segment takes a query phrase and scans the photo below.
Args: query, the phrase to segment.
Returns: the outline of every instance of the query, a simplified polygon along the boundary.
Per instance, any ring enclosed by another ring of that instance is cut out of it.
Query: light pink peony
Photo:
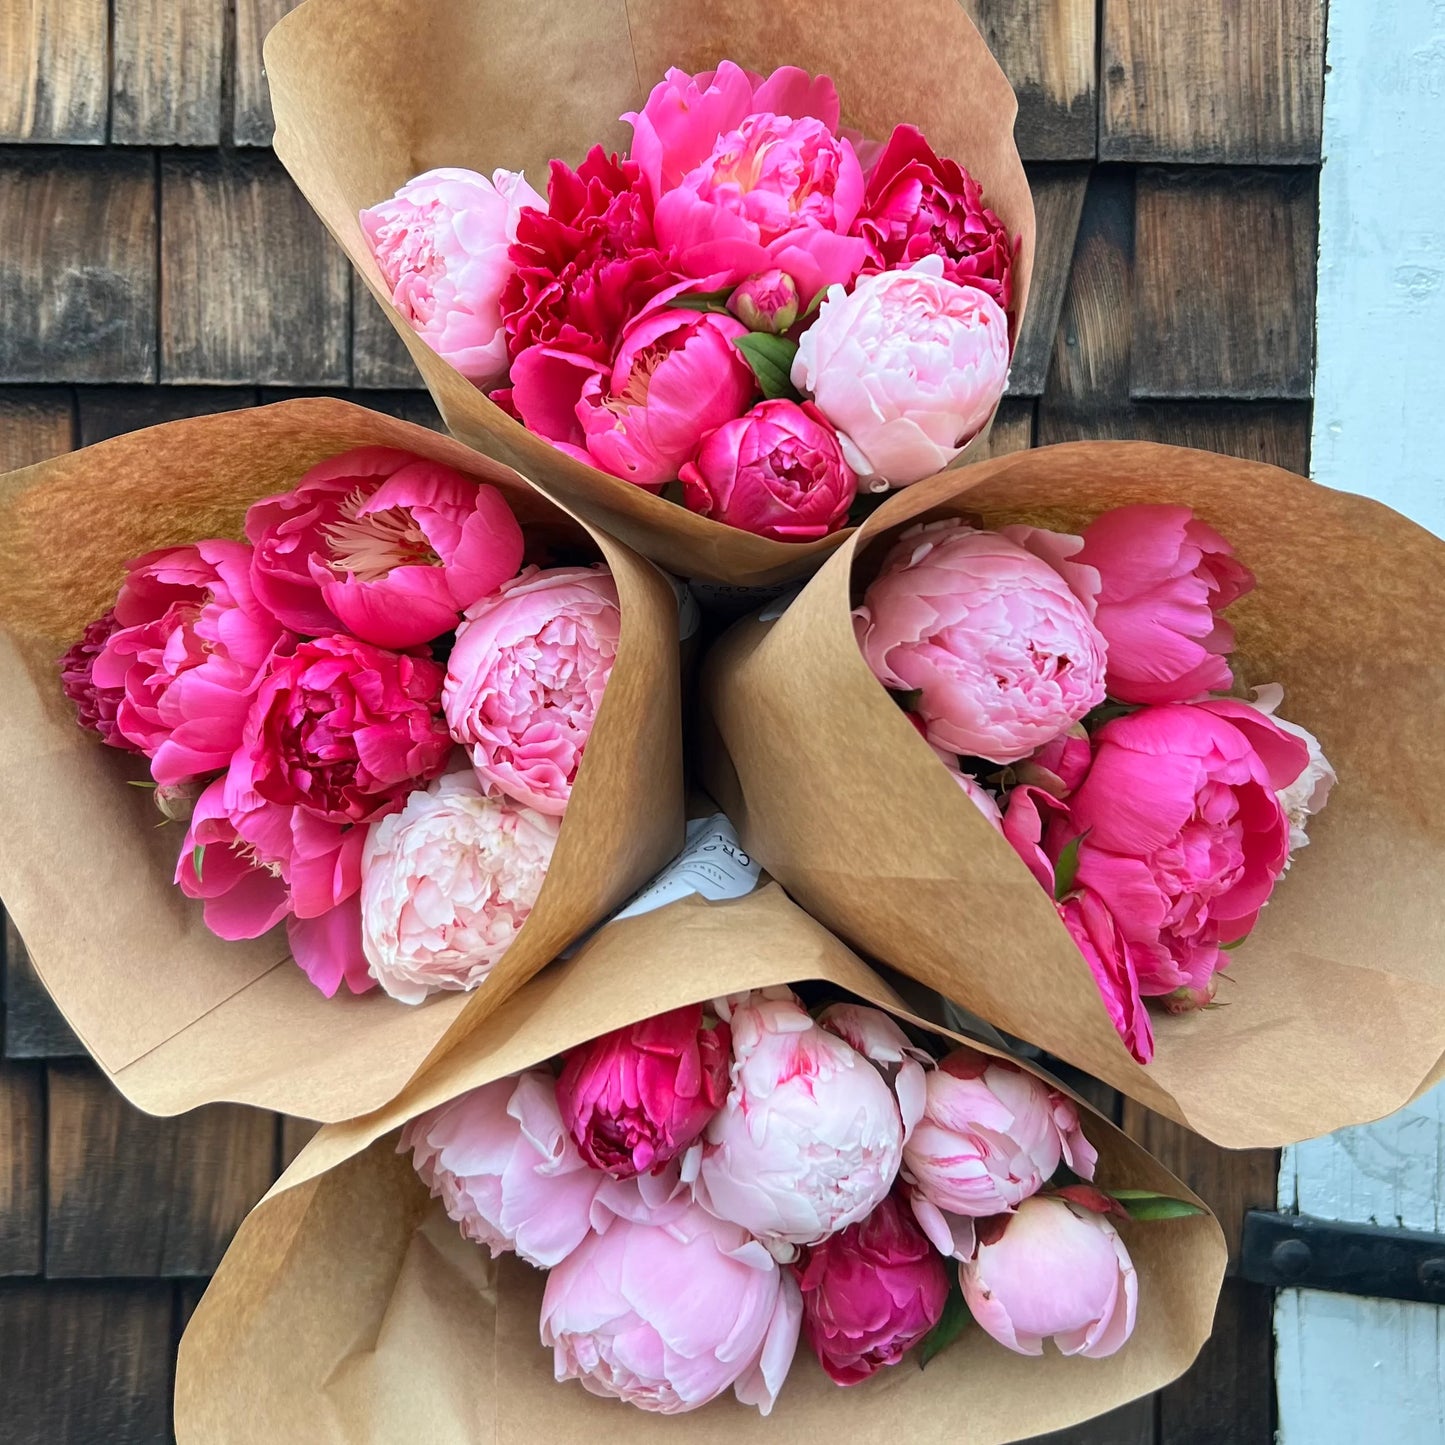
[[[742,1227],[716,1219],[698,1206],[680,1200],[657,1214],[655,1223],[617,1216],[600,1233],[590,1233],[547,1276],[541,1315],[541,1343],[553,1349],[556,1380],[578,1379],[588,1392],[664,1415],[680,1414],[705,1405],[731,1387],[739,1401],[768,1415],[791,1365],[799,1333],[801,1306],[795,1282]]]
[[[1128,1252],[1109,1220],[1050,1195],[1026,1199],[1016,1213],[980,1223],[977,1253],[960,1265],[959,1276],[965,1300],[977,1323],[998,1342],[1024,1355],[1042,1355],[1044,1339],[1052,1337],[1062,1354],[1101,1358],[1119,1350],[1133,1332],[1137,1306],[1137,1277]]]
[[[589,1164],[620,1179],[656,1171],[680,1155],[701,1133],[725,1098],[731,1053],[728,1025],[709,1018],[699,1003],[658,1015],[584,1043],[565,1053],[557,1084],[558,1105],[570,1135]]]
[[[850,292],[831,286],[815,320],[802,335],[792,369],[792,384],[811,397],[838,432],[849,465],[877,491],[914,483],[947,467],[990,419],[1006,386],[1009,361],[1008,317],[984,291],[945,279],[943,259],[931,254],[905,270],[862,276]]]
[[[553,1078],[546,1069],[536,1068],[486,1084],[412,1119],[401,1131],[398,1152],[411,1151],[416,1172],[468,1238],[488,1248],[493,1258],[509,1250],[539,1268],[552,1268],[574,1253],[588,1234],[595,1197],[605,1177],[587,1166],[571,1144],[558,1113]]]
[[[453,739],[469,749],[473,764],[484,783],[541,812],[559,816],[564,812],[615,657],[621,628],[617,586],[604,566],[527,570],[471,609],[449,657],[442,701]]]
[[[395,197],[360,212],[361,227],[391,294],[392,302],[431,349],[478,387],[490,386],[506,374],[508,358],[500,304],[502,294],[516,267],[508,248],[516,239],[519,214],[524,206],[545,211],[546,205],[520,174],[498,168],[491,181],[468,169],[440,168],[419,175],[400,188]]]
[[[845,1386],[860,1383],[884,1367],[897,1364],[940,1320],[949,1292],[948,1269],[897,1195],[888,1196],[864,1219],[811,1248],[797,1270],[803,1305],[803,1335],[832,1381]]]
[[[116,625],[92,663],[92,686],[117,700],[113,726],[128,743],[151,759],[151,773],[157,783],[178,783],[224,769],[242,739],[242,729],[254,696],[275,656],[289,650],[296,641],[256,597],[250,583],[250,548],[233,541],[211,540],[153,552],[130,562],[114,608]]]
[[[1009,1061],[959,1047],[927,1075],[926,1108],[903,1148],[903,1177],[913,1186],[915,1211],[923,1228],[941,1251],[948,1252],[950,1234],[939,1213],[977,1218],[1012,1210],[1045,1185],[1064,1160],[1082,1178],[1092,1178],[1097,1155],[1082,1130],[1076,1106],[1062,1094]]]
[[[899,1104],[878,1068],[841,1038],[817,1025],[788,990],[764,990],[731,1007],[733,1057],[728,1098],[707,1129],[695,1179],[696,1198],[709,1210],[746,1228],[783,1260],[794,1258],[798,1246],[812,1244],[864,1217],[889,1193],[900,1164],[904,1127]]]
[[[1079,836],[1077,884],[1098,894],[1131,945],[1144,995],[1167,994],[1181,987],[1202,988],[1220,961],[1220,945],[1247,935],[1285,866],[1289,851],[1289,820],[1277,795],[1297,780],[1308,764],[1308,748],[1250,705],[1230,698],[1146,708],[1103,725],[1093,736],[1094,757],[1088,774],[1069,801],[1067,817],[1050,822],[1044,843],[1052,860]]]
[[[811,404],[799,405],[785,399],[763,400],[742,416],[726,422],[704,438],[695,458],[681,467],[679,475],[689,510],[752,533],[787,543],[816,540],[843,526],[856,492],[857,480],[845,461],[835,433]]]
[[[376,645],[404,651],[451,631],[466,608],[517,572],[524,548],[520,527],[503,495],[493,487],[477,484],[449,467],[389,448],[373,447],[349,451],[312,467],[291,491],[258,500],[247,512],[246,532],[255,549],[251,562],[251,583],[264,606],[298,632],[314,636],[342,629]]]
[[[443,775],[425,789],[412,792],[401,810],[379,820],[368,830],[363,853],[360,898],[362,947],[372,975],[390,996],[415,1005],[436,991],[470,990],[480,985],[522,928],[541,890],[558,836],[559,820],[499,796],[487,796],[471,770]]]
[[[872,671],[890,689],[921,692],[913,706],[931,743],[946,752],[1008,763],[1019,760],[1070,727],[1104,699],[1105,646],[1090,619],[1090,607],[1059,572],[1007,535],[976,531],[953,518],[908,528],[888,555],[854,615],[859,644]]]
[[[1290,822],[1290,849],[1291,855],[1309,843],[1306,827],[1308,818],[1322,811],[1338,778],[1315,736],[1304,727],[1278,716],[1277,709],[1284,701],[1284,689],[1276,683],[1253,689],[1252,705],[1273,719],[1279,728],[1304,743],[1308,752],[1308,763],[1296,780],[1279,792],[1279,800]]]
[[[125,751],[140,752],[138,748],[124,737],[117,726],[116,715],[126,696],[124,686],[101,688],[94,681],[93,668],[106,643],[120,625],[112,609],[86,625],[80,637],[59,659],[62,689],[77,710],[77,721],[82,728],[95,733],[108,745]]]
[[[1254,586],[1253,574],[1236,559],[1231,544],[1185,506],[1131,505],[1106,511],[1085,528],[1079,560],[1096,568],[1101,579],[1095,623],[1108,641],[1108,690],[1111,697],[1127,702],[1159,704],[1192,700],[1207,693],[1229,691],[1234,680],[1226,657],[1234,645],[1233,629],[1218,614]]]

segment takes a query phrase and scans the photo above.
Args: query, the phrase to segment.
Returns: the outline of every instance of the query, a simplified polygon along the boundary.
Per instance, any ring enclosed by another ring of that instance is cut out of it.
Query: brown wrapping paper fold
[[[76,1032],[123,1093],[143,1109],[168,1115],[216,1100],[234,1100],[323,1120],[348,1117],[376,1108],[578,935],[607,915],[675,852],[682,834],[682,780],[678,688],[677,603],[666,578],[632,552],[582,526],[509,470],[434,432],[338,401],[313,399],[183,421],[124,436],[19,472],[0,481],[0,805],[8,824],[0,838],[0,892],[47,986]],[[124,780],[149,777],[141,760],[108,748],[80,729],[60,687],[56,659],[88,620],[111,606],[127,560],[152,548],[213,536],[238,536],[250,501],[294,484],[310,465],[366,444],[396,447],[442,461],[505,492],[530,539],[579,547],[609,562],[618,584],[623,620],[618,654],[542,893],[529,921],[481,989],[408,1007],[379,993],[325,999],[289,959],[284,927],[248,943],[222,942],[203,928],[201,908],[171,884],[183,830],[159,828],[150,794]]]
[[[828,562],[776,624],[745,620],[723,638],[705,664],[702,701],[714,730],[703,779],[737,826],[744,844],[811,914],[861,950],[899,968],[1012,1034],[1029,1040],[1227,1147],[1275,1146],[1380,1117],[1406,1103],[1440,1067],[1445,1049],[1445,932],[1439,882],[1445,867],[1445,671],[1445,544],[1388,508],[1261,464],[1145,443],[1082,443],[1017,454],[925,482],[892,499]],[[1155,1013],[1156,1057],[1146,1068],[1134,1062],[1112,1029],[1088,971],[1041,888],[955,786],[866,665],[855,643],[848,610],[880,562],[884,536],[915,520],[965,512],[992,526],[1022,519],[1070,531],[1109,507],[1134,502],[1187,503],[1231,540],[1258,578],[1257,590],[1228,612],[1238,631],[1237,676],[1248,685],[1284,684],[1284,715],[1315,731],[1341,780],[1249,939],[1231,958],[1218,998],[1229,1006],[1177,1019]]]
[[[1012,320],[1015,340],[1027,297],[1036,234],[1032,199],[1012,135],[1016,104],[1012,89],[957,0],[900,0],[883,10],[834,0],[544,0],[309,0],[277,24],[264,45],[276,122],[275,150],[399,331],[453,434],[519,470],[580,514],[677,574],[751,585],[775,583],[810,572],[840,536],[794,546],[725,527],[566,456],[513,421],[423,343],[395,309],[362,235],[357,215],[430,167],[521,170],[543,194],[550,157],[577,164],[595,143],[624,151],[631,132],[617,117],[639,108],[670,66],[695,73],[728,58],[763,74],[786,63],[835,78],[847,123],[880,142],[903,120],[919,125],[939,153],[959,159],[984,185],[985,197],[1020,242]]]
[[[803,1344],[772,1415],[767,1420],[727,1398],[677,1420],[653,1416],[553,1381],[551,1359],[536,1335],[543,1274],[508,1257],[492,1265],[484,1250],[465,1244],[395,1149],[397,1127],[424,1109],[641,1017],[719,994],[786,982],[819,980],[913,1020],[886,982],[770,884],[747,897],[722,904],[691,898],[605,928],[578,955],[537,977],[400,1099],[371,1117],[329,1127],[318,1135],[243,1225],[185,1333],[178,1363],[174,1422],[181,1445],[283,1444],[344,1445],[423,1438],[453,1445],[501,1445],[539,1440],[612,1442],[686,1440],[691,1445],[744,1445],[750,1441],[893,1443],[903,1431],[921,1442],[1002,1442],[1069,1425],[1160,1387],[1186,1369],[1209,1332],[1225,1260],[1223,1236],[1211,1215],[1120,1227],[1139,1272],[1139,1325],[1122,1352],[1106,1360],[1020,1357],[972,1329],[921,1373],[914,1359],[846,1391],[830,1384]],[[1099,1149],[1101,1183],[1194,1197],[1153,1158],[1084,1105],[1086,1132]]]

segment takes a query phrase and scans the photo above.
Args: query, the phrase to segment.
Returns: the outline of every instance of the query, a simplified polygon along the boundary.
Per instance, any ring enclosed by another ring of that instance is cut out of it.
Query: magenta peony
[[[860,1383],[884,1367],[897,1364],[940,1320],[949,1291],[948,1269],[896,1194],[885,1199],[865,1218],[810,1249],[797,1270],[803,1306],[802,1334],[833,1382],[845,1386]]]
[[[342,902],[313,917],[304,918],[292,915],[287,921],[287,936],[293,959],[325,997],[333,997],[344,981],[350,993],[361,994],[375,988],[376,982],[369,969],[362,945],[360,901],[356,893],[352,891]]]
[[[1308,819],[1323,810],[1338,779],[1317,738],[1304,727],[1278,716],[1277,710],[1284,700],[1284,689],[1276,683],[1255,688],[1251,705],[1272,718],[1280,729],[1304,743],[1308,753],[1308,761],[1305,768],[1293,783],[1279,791],[1279,800],[1290,822],[1290,847],[1291,855],[1309,843],[1306,828]]]
[[[877,491],[914,483],[947,467],[989,421],[1004,390],[1009,366],[1008,320],[1004,312],[986,292],[945,279],[943,258],[931,254],[905,270],[862,276],[850,292],[831,286],[816,318],[801,337],[791,374],[794,386],[815,400],[820,411],[838,431],[848,464]]]
[[[62,688],[66,696],[75,707],[80,726],[99,735],[107,745],[126,751],[141,752],[119,730],[116,720],[118,710],[125,697],[124,686],[101,688],[94,682],[93,669],[95,661],[119,625],[112,609],[86,625],[81,636],[59,660]]]
[[[1061,919],[1089,967],[1113,1025],[1133,1057],[1142,1064],[1150,1063],[1154,1049],[1152,1025],[1142,997],[1134,947],[1124,936],[1117,921],[1098,895],[1087,889],[1078,889],[1057,906]]]
[[[846,464],[835,433],[813,406],[779,399],[760,402],[747,413],[720,426],[705,438],[696,456],[679,470],[688,509],[731,526],[780,541],[812,541],[843,526],[856,492],[857,479]]]
[[[585,1043],[565,1053],[557,1084],[558,1108],[574,1142],[587,1163],[620,1179],[655,1171],[679,1156],[699,1136],[726,1097],[730,1052],[729,1026],[707,1017],[701,1004],[694,1004],[652,1017]]]
[[[361,228],[398,310],[432,350],[478,387],[488,386],[506,375],[508,355],[500,307],[501,295],[515,268],[509,252],[523,207],[544,210],[546,204],[520,174],[498,169],[490,180],[468,169],[433,169],[405,183],[392,198],[360,212]]]
[[[558,835],[559,821],[503,797],[485,795],[473,772],[448,773],[408,796],[402,809],[377,821],[368,830],[363,853],[360,901],[361,944],[372,975],[390,996],[415,1005],[439,990],[469,990],[479,985],[506,951],[526,921],[542,887]]]
[[[312,636],[343,629],[367,642],[399,650],[418,646],[452,630],[466,608],[516,573],[522,561],[522,532],[503,495],[493,487],[477,484],[448,467],[392,449],[373,447],[353,450],[314,466],[291,491],[259,500],[247,510],[246,534],[255,547],[250,574],[258,599],[290,628]]]
[[[538,811],[560,816],[565,809],[616,654],[621,625],[617,589],[606,567],[529,569],[471,609],[449,658],[442,700],[452,737],[467,748],[483,782]]]
[[[219,778],[210,783],[196,803],[180,850],[174,881],[188,897],[204,900],[203,914],[207,928],[223,940],[257,938],[290,914],[290,896],[279,864],[262,860],[253,845],[239,835],[225,801],[225,778]]]

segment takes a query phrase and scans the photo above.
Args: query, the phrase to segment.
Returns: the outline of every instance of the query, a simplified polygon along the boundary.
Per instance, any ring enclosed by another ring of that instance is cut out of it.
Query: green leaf
[[[156,782],[149,780],[126,780],[127,785],[134,787],[150,790],[154,790],[157,786]]]
[[[956,1341],[971,1321],[971,1316],[957,1282],[957,1272],[952,1272],[951,1288],[939,1321],[925,1337],[920,1345],[919,1364],[921,1370],[944,1349]]]
[[[828,288],[824,286],[818,290],[808,305],[800,315],[800,320],[805,320],[816,314],[826,296]]]
[[[198,884],[202,880],[202,868],[204,852],[204,845],[197,844],[193,847],[192,856],[192,861]]]
[[[666,304],[673,309],[683,309],[722,314],[729,314],[726,302],[732,293],[732,288],[725,288],[717,291],[685,294],[673,297]]]
[[[1118,1189],[1107,1191],[1123,1205],[1133,1219],[1140,1221],[1154,1221],[1193,1216],[1205,1212],[1201,1207],[1190,1202],[1151,1191]]]
[[[799,400],[801,396],[789,378],[798,344],[785,337],[761,332],[750,332],[734,339],[733,343],[752,369],[765,398]]]
[[[1055,866],[1054,898],[1056,902],[1064,900],[1074,889],[1079,863],[1080,846],[1087,834],[1087,830],[1069,841],[1061,851]]]
[[[1108,699],[1090,711],[1081,721],[1082,727],[1091,735],[1099,728],[1109,722],[1139,710],[1138,706]]]
[[[1247,941],[1248,935],[1245,936],[1231,942],[1220,944],[1219,947],[1221,951],[1231,952],[1238,948]]]

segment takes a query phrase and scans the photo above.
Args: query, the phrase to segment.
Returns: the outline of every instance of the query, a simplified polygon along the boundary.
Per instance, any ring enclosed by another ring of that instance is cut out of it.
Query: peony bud
[[[777,268],[752,275],[735,289],[727,302],[728,310],[751,331],[784,334],[796,323],[799,310],[799,296],[797,287],[791,275]]]
[[[1159,1000],[1166,1012],[1176,1015],[1186,1014],[1210,1007],[1213,1003],[1217,987],[1217,975],[1211,974],[1201,986],[1185,984],[1162,996]]]
[[[179,783],[158,784],[152,794],[156,808],[167,821],[179,823],[189,823],[194,813],[196,804],[201,794],[209,784],[204,780]]]

